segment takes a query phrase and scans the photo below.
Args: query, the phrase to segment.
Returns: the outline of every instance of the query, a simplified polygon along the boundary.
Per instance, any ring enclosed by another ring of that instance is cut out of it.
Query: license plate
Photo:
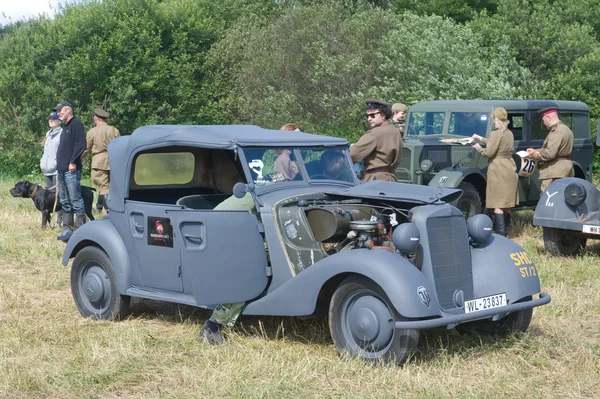
[[[471,313],[475,312],[489,309],[502,307],[507,305],[506,293],[504,293],[494,295],[480,298],[472,299],[474,300],[465,301],[465,313]]]
[[[600,226],[594,225],[583,225],[582,230],[583,233],[596,234],[600,235]]]

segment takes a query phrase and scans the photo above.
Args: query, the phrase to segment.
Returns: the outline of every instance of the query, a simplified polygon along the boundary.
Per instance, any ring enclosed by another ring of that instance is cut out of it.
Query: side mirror
[[[233,194],[236,198],[240,198],[240,199],[244,197],[248,191],[248,185],[244,183],[240,182],[239,182],[234,185],[233,190]]]

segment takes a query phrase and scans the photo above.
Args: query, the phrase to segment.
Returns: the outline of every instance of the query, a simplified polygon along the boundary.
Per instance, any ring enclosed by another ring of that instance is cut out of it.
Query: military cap
[[[106,119],[109,118],[109,113],[99,107],[98,107],[94,109],[94,115],[102,119]]]
[[[366,107],[368,109],[382,109],[386,108],[390,106],[390,104],[384,101],[373,98],[370,98],[365,101]]]
[[[50,120],[58,120],[60,119],[57,113],[58,112],[54,112],[50,113],[50,114],[47,119]]]
[[[506,121],[507,119],[507,112],[505,108],[501,107],[498,107],[494,109],[492,113],[496,118],[502,121]]]
[[[64,107],[67,106],[73,108],[71,104],[67,101],[60,101],[53,109],[53,111],[58,111]]]
[[[405,104],[399,103],[394,103],[392,106],[392,112],[398,112],[403,111],[405,112],[407,108]]]
[[[558,111],[557,107],[550,106],[552,107],[546,107],[541,109],[537,111],[537,114],[542,117],[543,117],[548,114],[555,112],[559,112]]]

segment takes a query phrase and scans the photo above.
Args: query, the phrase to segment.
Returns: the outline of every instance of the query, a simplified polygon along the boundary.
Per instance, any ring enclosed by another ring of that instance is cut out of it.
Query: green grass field
[[[405,366],[372,367],[357,361],[340,360],[331,340],[325,319],[267,318],[242,317],[225,345],[217,347],[202,345],[195,337],[210,313],[206,310],[147,300],[133,300],[129,318],[119,322],[100,322],[82,319],[71,297],[69,277],[70,267],[62,267],[61,260],[64,244],[56,240],[57,230],[40,230],[41,216],[29,199],[12,198],[8,191],[15,181],[0,181],[0,385],[0,398],[396,398],[600,398],[600,243],[589,242],[587,254],[573,258],[554,258],[545,254],[540,229],[531,225],[532,211],[516,213],[511,236],[524,247],[537,265],[544,290],[554,297],[549,305],[535,309],[530,329],[521,337],[502,340],[472,334],[463,336],[454,331],[439,330],[422,333],[417,353]]]

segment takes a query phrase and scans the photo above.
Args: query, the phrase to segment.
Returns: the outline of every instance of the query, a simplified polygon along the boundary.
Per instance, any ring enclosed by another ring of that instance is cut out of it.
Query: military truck
[[[548,131],[537,114],[537,110],[552,106],[558,108],[561,120],[574,132],[574,149],[571,157],[577,177],[591,182],[593,150],[590,129],[589,107],[583,102],[538,100],[454,100],[450,101],[430,101],[418,103],[410,107],[403,140],[403,149],[401,161],[395,173],[399,182],[462,189],[464,193],[454,204],[468,217],[481,212],[485,209],[487,159],[472,149],[466,139],[475,134],[488,137],[493,128],[491,113],[494,108],[503,107],[507,110],[510,129],[515,137],[515,152],[533,148],[541,148]],[[514,155],[518,170],[525,169],[529,176],[519,178],[518,186],[520,203],[517,209],[534,208],[541,196],[537,166],[531,160]]]

